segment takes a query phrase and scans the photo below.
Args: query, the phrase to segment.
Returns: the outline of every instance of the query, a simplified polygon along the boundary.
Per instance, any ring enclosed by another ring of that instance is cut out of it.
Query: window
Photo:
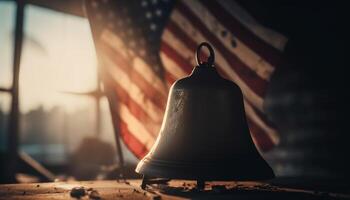
[[[67,166],[84,142],[91,138],[101,141],[104,146],[110,146],[110,149],[115,149],[115,140],[107,98],[101,98],[99,104],[101,120],[99,131],[97,131],[97,119],[96,99],[88,95],[77,95],[77,93],[85,93],[93,91],[98,87],[97,79],[97,61],[89,23],[87,19],[28,4],[25,8],[24,23],[24,38],[22,50],[19,83],[19,96],[21,117],[20,122],[20,150],[26,152],[36,160],[48,166]],[[10,41],[13,34],[13,26],[3,22],[5,18],[13,20],[16,4],[7,2],[6,5],[11,5],[12,9],[1,7],[1,18],[1,26],[8,26],[7,31],[0,29],[2,33],[7,33],[7,38],[1,38],[1,45],[4,40],[7,46],[0,46],[0,48],[8,51],[6,59],[2,59],[5,54],[1,54],[0,64],[8,68],[0,67],[0,87],[11,88],[12,76],[13,45]],[[6,124],[11,99],[9,94],[0,93],[0,121],[1,141],[2,148],[6,147],[6,131],[1,124]],[[132,154],[123,147],[126,160],[130,162],[136,161]],[[108,157],[107,160],[113,160],[113,157]]]
[[[25,36],[21,61],[20,84],[20,109],[22,114],[21,121],[21,149],[37,160],[47,164],[61,164],[66,162],[69,157],[78,147],[84,138],[95,136],[96,118],[94,99],[88,96],[73,95],[66,92],[87,92],[97,88],[97,62],[89,24],[86,19],[30,5],[25,7],[25,24],[24,28]],[[102,125],[100,138],[114,146],[113,132],[111,121],[106,120]],[[109,116],[108,105],[104,102],[102,117]]]
[[[5,89],[9,89],[12,84],[12,79],[13,57],[13,37],[12,39],[13,34],[15,18],[15,2],[2,2],[1,0],[0,5],[0,65],[0,88]],[[9,114],[11,97],[8,93],[0,92],[0,152],[5,151],[6,145],[8,114]]]

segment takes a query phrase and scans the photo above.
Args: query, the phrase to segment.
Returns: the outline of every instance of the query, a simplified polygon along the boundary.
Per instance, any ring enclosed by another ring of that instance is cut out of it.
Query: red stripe
[[[120,120],[119,125],[120,134],[125,143],[128,148],[136,157],[140,159],[144,157],[148,152],[148,151],[145,145],[142,143],[129,131],[128,126],[124,121]]]
[[[166,81],[170,84],[172,84],[178,79],[175,77],[167,71],[165,71],[165,77]]]
[[[282,60],[282,56],[281,52],[261,39],[243,25],[234,17],[223,8],[220,4],[215,1],[209,0],[203,0],[201,3],[228,29],[238,38],[245,44],[252,49],[259,55],[264,58],[264,59],[275,67],[280,65]]]
[[[227,61],[228,61],[229,65],[250,88],[259,96],[263,97],[265,93],[267,85],[267,82],[259,77],[258,75],[238,59],[236,55],[228,51],[217,38],[214,34],[210,32],[200,20],[193,14],[191,12],[184,4],[180,3],[179,2],[177,10],[184,16],[191,21],[192,25],[204,35],[222,54]],[[182,30],[175,24],[173,24],[171,29],[177,29],[172,32],[176,35]],[[195,46],[191,47],[191,49],[196,49],[197,43]]]
[[[257,109],[252,105],[249,103],[251,102],[247,102],[252,108],[257,115],[265,124],[271,128],[274,128],[275,130],[275,125],[269,120],[268,119],[265,114],[266,113],[264,113]]]
[[[148,151],[145,145],[138,140],[128,129],[126,124],[120,118],[118,114],[119,112],[117,107],[117,102],[112,98],[113,88],[108,86],[112,86],[113,85],[105,84],[109,81],[105,79],[103,80],[107,82],[104,82],[106,87],[105,90],[109,101],[111,106],[112,121],[115,129],[118,129],[118,132],[115,134],[119,134],[124,141],[125,144],[128,148],[136,157],[140,158],[144,157],[147,153]]]
[[[122,70],[128,75],[130,80],[137,85],[150,100],[151,101],[157,106],[161,109],[165,107],[166,101],[166,96],[161,93],[146,81],[144,77],[136,71],[133,68],[128,61],[126,61],[122,55],[118,52],[113,49],[107,44],[108,45],[102,45],[101,49],[106,56],[108,56],[115,65],[115,66],[112,67],[117,67]]]
[[[264,131],[257,125],[247,117],[247,121],[249,126],[250,132],[251,130],[252,135],[255,139],[255,141],[259,147],[262,151],[267,151],[273,148],[275,145],[272,140],[267,134],[265,131]]]
[[[105,77],[105,82],[113,87],[111,90],[117,94],[118,98],[118,102],[122,103],[127,106],[131,114],[141,122],[148,132],[155,136],[157,136],[159,130],[154,130],[151,126],[159,125],[162,122],[157,122],[153,120],[152,119],[140,106],[140,105],[135,102],[128,94],[118,83],[114,81],[110,78]],[[159,113],[160,116],[164,113]]]
[[[193,68],[191,65],[189,60],[186,60],[181,56],[169,45],[168,45],[167,41],[163,41],[161,44],[161,51],[163,52],[172,60],[177,64],[177,66],[184,70],[187,74],[190,74]],[[171,42],[170,40],[169,42]]]

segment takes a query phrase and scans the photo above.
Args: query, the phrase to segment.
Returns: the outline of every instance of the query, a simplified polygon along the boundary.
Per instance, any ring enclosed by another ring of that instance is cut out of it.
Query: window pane
[[[14,30],[15,12],[15,2],[6,2],[0,1],[0,57],[0,87],[7,88],[11,87],[12,77],[13,52],[13,39],[12,34]]]
[[[4,93],[0,93],[0,152],[4,152],[6,149],[6,143],[8,123],[9,116],[11,104],[11,98],[9,94]]]
[[[95,89],[97,85],[97,79],[96,75],[97,63],[89,24],[87,19],[66,14],[39,7],[28,5],[25,9],[25,24],[24,28],[25,38],[21,60],[20,85],[21,135],[21,149],[39,161],[51,165],[64,164],[72,153],[79,145],[84,138],[93,136],[96,124],[95,117],[95,101],[90,97],[68,94],[64,91],[85,92]]]
[[[25,10],[25,29],[26,40],[21,61],[20,89],[21,99],[21,110],[26,111],[36,106],[41,105],[45,108],[49,108],[58,105],[63,106],[68,109],[75,109],[80,106],[79,101],[74,101],[62,95],[61,91],[70,91],[81,92],[91,90],[96,87],[96,70],[97,62],[91,34],[89,24],[87,19],[45,9],[34,6],[27,6]]]

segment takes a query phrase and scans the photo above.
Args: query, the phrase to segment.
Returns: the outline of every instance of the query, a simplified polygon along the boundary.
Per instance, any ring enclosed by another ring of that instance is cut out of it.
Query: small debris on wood
[[[225,185],[213,185],[212,187],[212,191],[218,193],[224,192],[228,190],[227,189]]]
[[[133,193],[139,193],[141,192],[135,189],[133,189]]]
[[[84,187],[76,187],[72,188],[72,189],[70,193],[71,197],[78,198],[78,199],[86,195],[86,192]]]
[[[39,183],[38,185],[37,183],[36,187],[40,187]]]
[[[196,193],[201,191],[196,187],[190,189],[187,191],[192,192]]]
[[[161,196],[159,195],[155,195],[157,196],[153,196],[153,200],[161,200]]]
[[[89,194],[89,198],[92,199],[97,200],[101,199],[101,197],[99,193],[97,192],[99,191],[94,190],[90,190]]]
[[[22,195],[25,195],[26,193],[26,191],[23,191]]]

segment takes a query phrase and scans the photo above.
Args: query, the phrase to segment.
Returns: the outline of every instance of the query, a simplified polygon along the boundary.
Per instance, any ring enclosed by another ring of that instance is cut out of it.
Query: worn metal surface
[[[190,76],[177,80],[172,86],[169,93],[168,101],[162,125],[157,141],[150,152],[139,164],[136,171],[146,176],[153,177],[198,180],[260,180],[269,179],[274,177],[273,171],[258,152],[254,144],[249,131],[245,115],[242,92],[238,85],[221,77],[213,65],[214,61],[214,52],[208,43],[202,43],[197,51],[197,62],[200,66],[196,66]],[[200,62],[198,52],[202,44],[210,49],[210,55],[207,62]]]

